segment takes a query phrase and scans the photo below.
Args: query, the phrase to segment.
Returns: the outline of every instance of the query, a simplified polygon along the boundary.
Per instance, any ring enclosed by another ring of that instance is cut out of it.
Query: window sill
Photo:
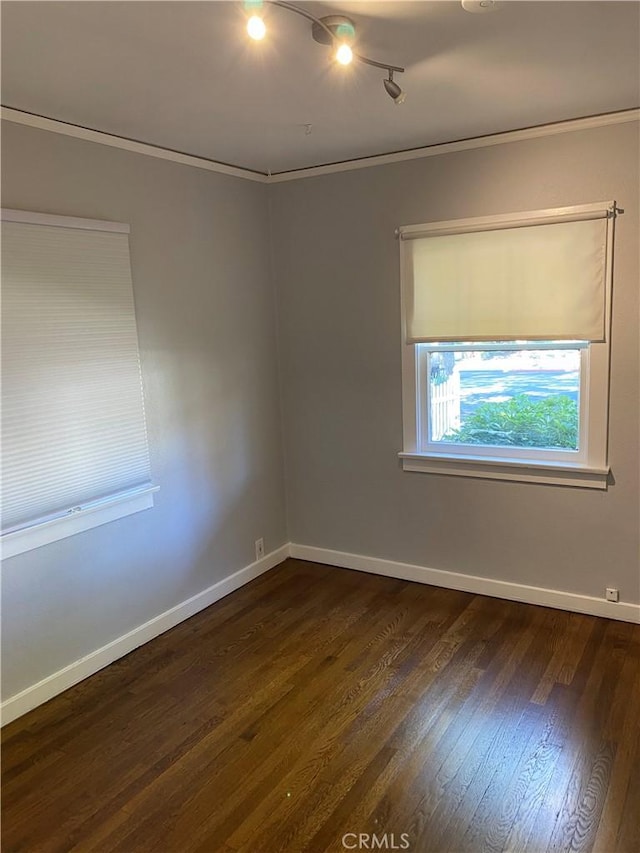
[[[609,468],[598,468],[564,462],[546,462],[498,457],[472,457],[453,454],[427,454],[401,451],[400,456],[404,471],[415,471],[434,474],[548,484],[607,490],[609,474]]]
[[[153,493],[159,490],[158,486],[149,486],[83,505],[79,508],[57,517],[41,520],[22,528],[4,533],[1,538],[2,550],[2,558],[6,559],[56,541],[149,508],[154,506]]]

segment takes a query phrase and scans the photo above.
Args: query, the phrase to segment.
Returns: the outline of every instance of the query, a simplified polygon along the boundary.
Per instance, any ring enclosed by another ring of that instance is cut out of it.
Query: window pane
[[[580,367],[580,349],[539,349],[535,350],[473,351],[455,352],[447,351],[431,353],[429,357],[429,430],[431,442],[546,449],[578,450]]]

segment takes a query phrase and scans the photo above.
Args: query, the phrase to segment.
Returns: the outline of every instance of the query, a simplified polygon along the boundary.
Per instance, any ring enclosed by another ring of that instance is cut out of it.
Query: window
[[[607,443],[611,256],[615,202],[564,209],[400,228],[403,296],[403,384],[404,448],[401,456],[405,470],[605,488],[608,480]]]
[[[128,225],[2,210],[3,335],[3,451],[2,538],[3,556],[8,557],[154,505],[151,482],[129,256]]]

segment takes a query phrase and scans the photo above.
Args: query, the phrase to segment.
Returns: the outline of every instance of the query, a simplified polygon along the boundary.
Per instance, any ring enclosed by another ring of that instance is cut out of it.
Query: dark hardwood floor
[[[256,853],[390,849],[429,851],[600,851],[604,853],[637,853],[640,849],[640,626],[487,598],[288,559],[276,569],[5,728],[3,735],[3,850],[7,853],[45,853],[49,851]]]

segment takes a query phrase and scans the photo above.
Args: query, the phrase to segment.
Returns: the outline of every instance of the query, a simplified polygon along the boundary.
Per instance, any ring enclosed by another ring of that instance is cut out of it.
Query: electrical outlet
[[[260,538],[255,541],[255,547],[256,561],[264,557],[264,542],[263,538]]]
[[[619,602],[619,590],[615,588],[606,588],[606,600],[612,602]]]

